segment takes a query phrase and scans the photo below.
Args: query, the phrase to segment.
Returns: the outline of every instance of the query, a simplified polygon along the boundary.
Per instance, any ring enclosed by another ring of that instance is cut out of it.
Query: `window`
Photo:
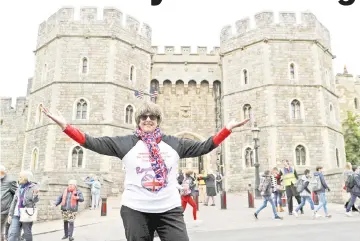
[[[335,120],[335,111],[332,104],[330,104],[329,108],[330,116],[330,120],[334,122]]]
[[[252,112],[251,114],[252,109],[250,105],[249,104],[245,104],[243,108],[244,114],[244,119],[251,118]]]
[[[79,146],[77,146],[73,148],[72,153],[72,167],[82,167],[83,165],[83,149]]]
[[[339,154],[337,147],[336,149],[336,159],[337,167],[340,167]]]
[[[249,147],[245,149],[245,163],[246,167],[253,167],[254,165],[253,150]]]
[[[299,145],[295,148],[296,164],[297,165],[306,165],[306,151],[304,146],[300,145]]]
[[[356,98],[354,98],[354,105],[355,109],[358,109],[358,99]]]
[[[296,99],[291,102],[291,118],[294,119],[300,119],[301,117],[300,102]]]
[[[129,79],[132,83],[135,79],[135,73],[136,75],[135,71],[135,67],[132,65],[131,64],[129,75]]]
[[[128,124],[132,124],[133,122],[133,116],[134,110],[132,106],[130,105],[129,104],[126,108],[125,119],[125,123]]]
[[[294,72],[296,71],[295,68],[295,64],[294,63],[290,63],[289,68],[290,80],[295,80],[296,73]]]
[[[199,158],[192,158],[192,168],[198,168],[199,166]]]
[[[43,105],[41,104],[39,104],[38,108],[37,106],[36,115],[35,124],[38,125],[42,123],[43,119],[43,114],[42,109],[43,111]]]
[[[248,85],[248,71],[245,69],[244,68],[242,75],[243,73],[243,78],[245,86],[247,83]]]
[[[179,162],[179,168],[186,168],[186,159],[180,159]]]
[[[30,168],[32,172],[33,171],[37,169],[38,165],[39,152],[37,148],[34,148],[32,152],[31,160],[31,164]]]
[[[82,73],[85,74],[87,73],[88,69],[88,62],[87,58],[83,58],[82,63]]]
[[[84,99],[80,99],[77,103],[76,108],[76,119],[87,119],[87,111],[88,107],[87,103]]]

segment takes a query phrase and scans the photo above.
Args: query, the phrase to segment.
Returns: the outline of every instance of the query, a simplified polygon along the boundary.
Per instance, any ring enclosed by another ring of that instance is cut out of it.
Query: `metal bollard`
[[[312,192],[312,199],[314,203],[314,205],[319,205],[319,201],[318,196],[315,192]]]
[[[253,208],[255,207],[254,202],[254,195],[253,191],[251,187],[251,184],[249,184],[248,193],[248,202],[249,208]]]
[[[221,201],[221,209],[227,209],[227,204],[226,195],[226,191],[222,191],[220,195]]]
[[[101,214],[101,216],[107,216],[107,198],[102,198]]]

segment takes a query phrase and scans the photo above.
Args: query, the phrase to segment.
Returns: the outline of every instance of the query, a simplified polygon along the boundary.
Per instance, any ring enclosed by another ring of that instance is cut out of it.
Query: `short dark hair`
[[[316,171],[319,171],[324,168],[321,166],[317,166],[316,169]]]
[[[309,168],[308,170],[307,168],[304,172],[305,175],[308,175],[310,172]]]
[[[358,168],[358,166],[354,165],[352,167],[353,172],[355,172]]]

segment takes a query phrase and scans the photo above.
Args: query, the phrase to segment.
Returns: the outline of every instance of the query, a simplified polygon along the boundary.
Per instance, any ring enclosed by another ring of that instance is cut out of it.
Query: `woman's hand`
[[[250,121],[250,119],[247,119],[241,122],[239,122],[235,120],[231,120],[226,126],[227,129],[231,131],[232,129],[243,126],[244,125]]]
[[[57,115],[52,114],[48,109],[48,108],[43,107],[42,109],[43,113],[51,119],[57,124],[60,126],[63,131],[64,131],[67,125],[67,123],[65,119],[58,110],[57,113]]]

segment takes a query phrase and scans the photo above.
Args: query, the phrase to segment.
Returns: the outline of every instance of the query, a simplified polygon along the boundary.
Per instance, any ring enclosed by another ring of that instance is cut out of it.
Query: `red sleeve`
[[[85,134],[81,132],[81,131],[74,127],[68,124],[65,129],[64,132],[66,134],[75,141],[81,145],[85,143]]]
[[[213,142],[214,140],[215,145],[218,145],[226,139],[231,133],[231,131],[224,127],[221,131],[219,131],[213,138]]]

